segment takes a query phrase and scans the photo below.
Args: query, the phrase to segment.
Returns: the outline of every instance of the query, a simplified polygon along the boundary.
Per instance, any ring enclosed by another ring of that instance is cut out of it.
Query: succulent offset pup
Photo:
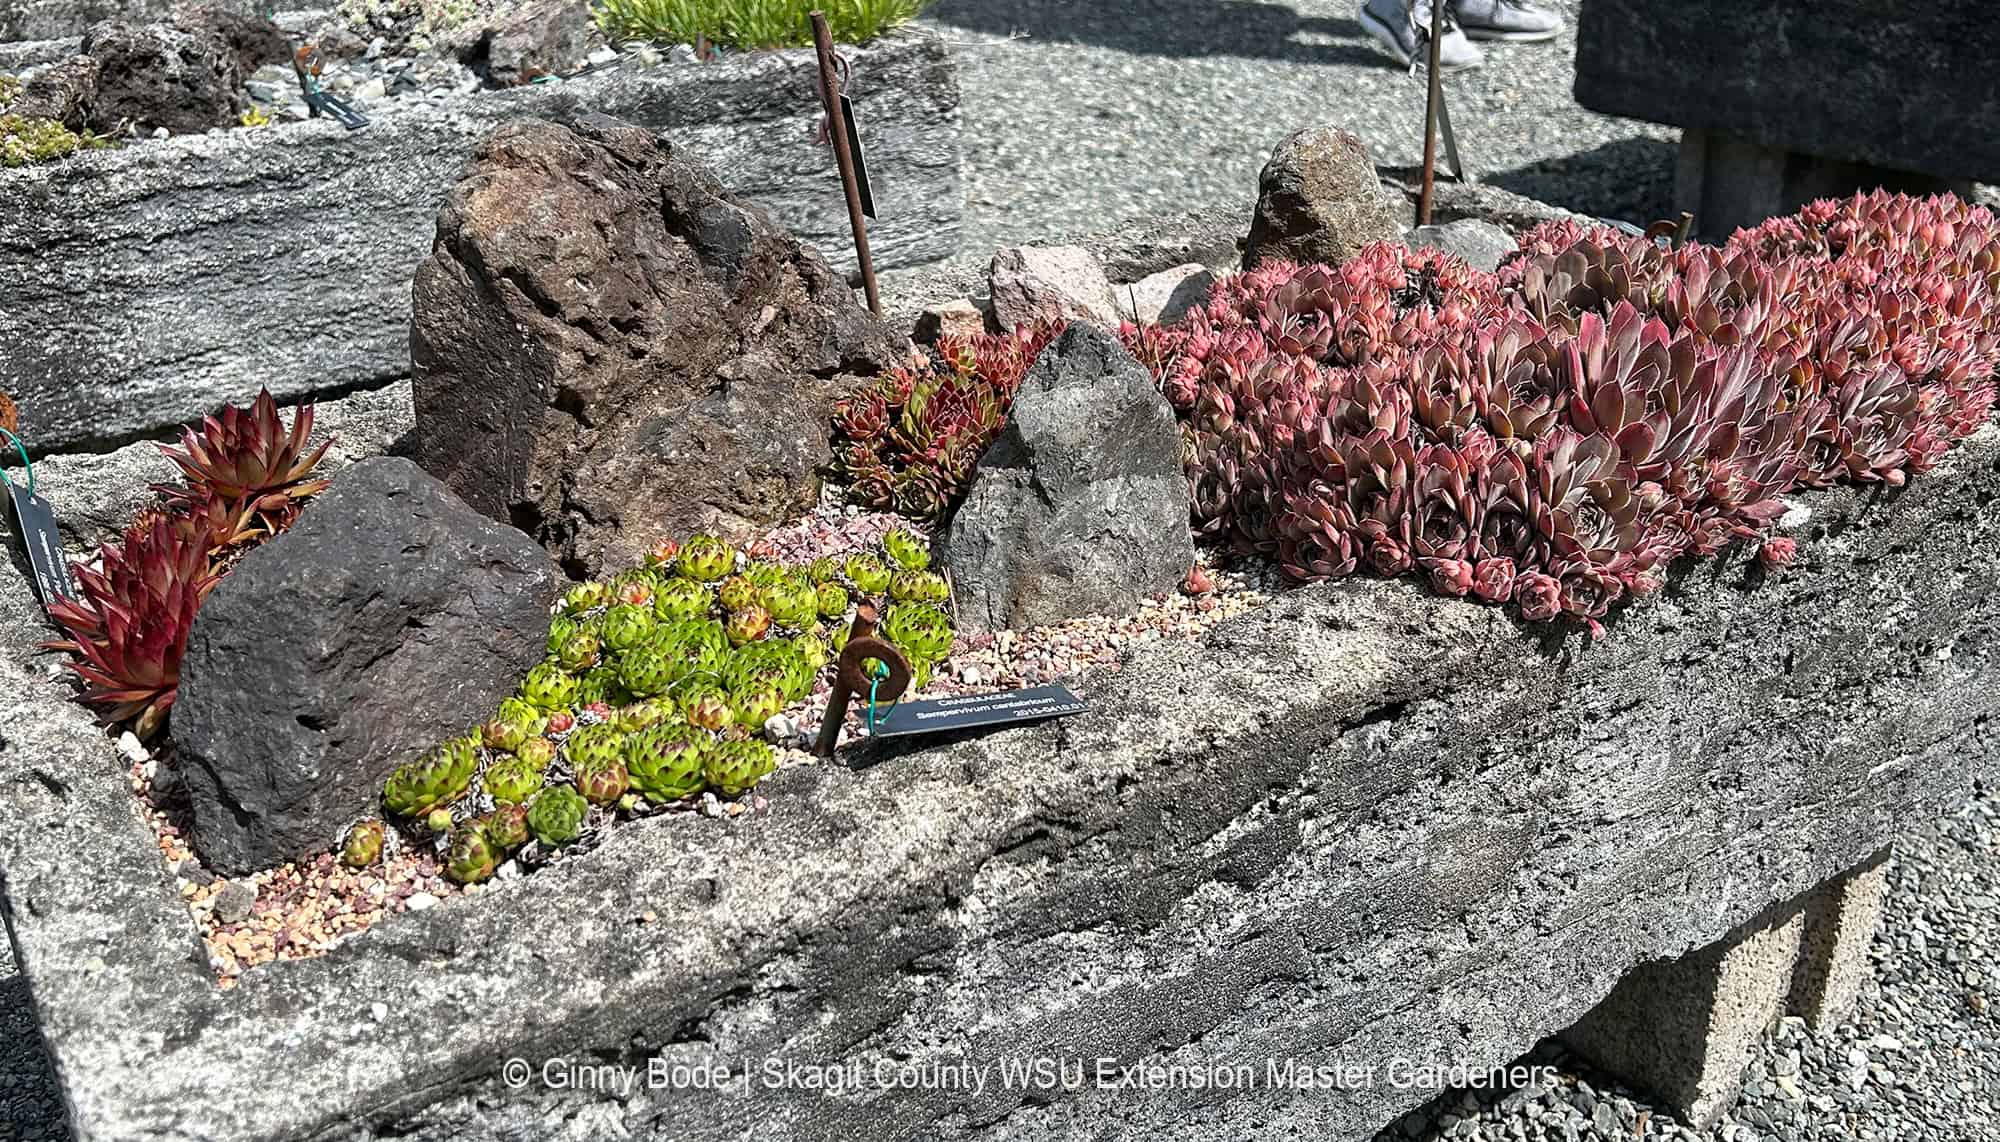
[[[384,854],[386,835],[384,824],[380,820],[368,819],[353,824],[343,839],[340,848],[341,863],[352,868],[363,868],[376,864]]]
[[[552,850],[577,840],[589,807],[584,798],[572,787],[565,785],[548,788],[530,805],[527,820],[529,828],[538,843]]]
[[[403,765],[393,772],[385,786],[384,795],[385,804],[391,813],[406,817],[418,817],[448,806],[462,797],[470,786],[478,765],[478,754],[472,738],[455,738],[441,744],[416,761]]]

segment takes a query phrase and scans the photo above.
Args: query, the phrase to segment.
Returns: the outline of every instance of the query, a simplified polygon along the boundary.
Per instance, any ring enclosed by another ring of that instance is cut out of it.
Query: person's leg
[[[1451,0],[1451,8],[1466,36],[1472,39],[1519,42],[1543,41],[1553,38],[1560,32],[1563,22],[1559,14],[1528,0]]]
[[[1431,18],[1430,0],[1364,0],[1358,19],[1362,27],[1387,48],[1400,65],[1407,67],[1426,58],[1425,36],[1428,32]],[[1468,41],[1447,7],[1444,16],[1445,31],[1440,41],[1440,69],[1445,72],[1478,67],[1483,61],[1479,49]]]

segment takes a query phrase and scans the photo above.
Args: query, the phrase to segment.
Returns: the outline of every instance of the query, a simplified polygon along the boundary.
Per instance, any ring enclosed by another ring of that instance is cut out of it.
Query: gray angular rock
[[[919,313],[911,340],[920,345],[933,345],[942,337],[970,337],[986,333],[991,306],[989,300],[983,305],[974,299],[961,298],[930,307]]]
[[[1018,392],[1009,424],[978,463],[969,492],[944,529],[941,560],[951,571],[960,623],[971,629],[1022,628],[1093,614],[1129,614],[1145,597],[1175,588],[1193,563],[1188,486],[1180,461],[1180,431],[1170,408],[1147,371],[1107,332],[1081,322],[1072,324],[1031,367]]]
[[[28,78],[19,96],[4,108],[8,114],[53,120],[73,130],[81,130],[87,125],[90,105],[97,87],[98,61],[89,55],[76,55],[49,65]]]
[[[565,582],[539,547],[518,532],[482,517],[405,459],[377,457],[344,470],[289,531],[249,554],[205,602],[190,636],[172,723],[178,762],[193,804],[193,843],[209,867],[230,876],[265,868],[330,847],[340,826],[374,808],[387,773],[442,739],[486,717],[543,654],[548,608]]]
[[[172,20],[176,26],[192,31],[212,31],[221,37],[234,53],[240,74],[247,79],[262,66],[289,63],[294,53],[286,33],[258,7],[255,11],[248,5],[239,6],[215,0],[212,2],[184,4],[175,9]]]
[[[568,124],[522,120],[488,138],[439,215],[434,253],[417,274],[411,339],[417,424],[409,442],[413,456],[477,509],[529,532],[581,574],[632,563],[659,537],[709,530],[740,538],[817,503],[821,471],[831,463],[831,403],[857,373],[878,373],[896,357],[886,328],[871,318],[841,276],[758,209],[725,194],[703,167],[650,132],[601,116],[584,114]]]
[[[1411,248],[1435,248],[1462,259],[1475,268],[1490,272],[1496,270],[1502,258],[1517,249],[1515,241],[1504,229],[1493,223],[1476,219],[1460,219],[1446,224],[1415,227],[1409,233],[1405,240]]]
[[[538,76],[563,73],[581,64],[588,51],[592,28],[591,5],[570,0],[521,0],[500,7],[485,22],[487,28],[476,44],[460,57],[485,74],[489,82],[503,87],[529,83]]]
[[[1279,144],[1260,175],[1259,198],[1244,258],[1246,268],[1272,258],[1310,263],[1339,263],[1369,242],[1399,240],[1401,232],[1365,144],[1353,133],[1333,127],[1311,127],[1292,133]]]

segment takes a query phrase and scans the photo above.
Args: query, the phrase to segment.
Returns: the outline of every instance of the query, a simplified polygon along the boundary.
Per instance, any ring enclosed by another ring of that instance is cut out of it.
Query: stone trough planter
[[[269,388],[282,398],[376,386],[409,373],[410,280],[429,247],[436,211],[477,141],[505,119],[541,115],[572,100],[668,135],[706,159],[730,190],[761,205],[840,268],[853,261],[844,203],[830,152],[813,141],[818,109],[811,51],[745,55],[723,63],[613,72],[552,86],[467,96],[440,103],[396,101],[376,111],[371,127],[353,134],[325,121],[140,143],[40,167],[0,171],[0,215],[10,219],[0,249],[0,389],[16,397],[43,453],[155,432]],[[881,220],[871,234],[877,264],[886,268],[931,262],[955,253],[962,203],[956,75],[944,45],[929,33],[906,29],[849,53],[859,78],[856,101]]]
[[[46,632],[19,576],[0,577],[0,903],[80,1138],[737,1138],[753,1122],[770,1138],[1364,1137],[1438,1092],[1427,1066],[1498,1067],[1583,1018],[1628,974],[1786,917],[1919,819],[1991,775],[2000,672],[1989,651],[2000,617],[2000,436],[1990,424],[1924,478],[1892,496],[1841,489],[1801,497],[1800,565],[1768,583],[1740,558],[1678,570],[1661,596],[1621,617],[1601,643],[1524,630],[1499,610],[1435,599],[1406,583],[1355,582],[1294,591],[1193,641],[1147,644],[1117,671],[1081,676],[1089,714],[1044,726],[851,754],[854,767],[798,767],[768,779],[771,811],[727,825],[690,816],[623,827],[583,858],[389,921],[318,959],[265,965],[218,991],[188,913],[133,806],[123,759],[31,650]],[[133,494],[131,471],[114,460],[65,466],[70,495],[111,502]],[[1278,1076],[1346,1064],[1378,1067],[1345,1089],[1301,1089]],[[381,448],[406,413],[392,407],[346,454]],[[1053,1085],[1008,1083],[1002,1066],[1054,1065]]]

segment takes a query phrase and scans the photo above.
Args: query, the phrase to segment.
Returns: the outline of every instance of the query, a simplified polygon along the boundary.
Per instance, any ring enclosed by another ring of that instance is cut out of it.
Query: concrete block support
[[[1742,1072],[1763,1029],[1784,1012],[1801,943],[1805,917],[1800,909],[1789,909],[1772,917],[1755,921],[1722,940],[1673,961],[1658,961],[1640,966],[1625,977],[1608,997],[1563,1036],[1568,1045],[1604,1068],[1659,1095],[1686,1121],[1704,1129],[1741,1093]]]
[[[1740,228],[1754,226],[1771,217],[1791,213],[1815,199],[1846,196],[1879,188],[1921,195],[1949,191],[1970,197],[1971,183],[1876,166],[1868,163],[1831,159],[1760,144],[1727,132],[1690,128],[1683,131],[1676,183],[1676,209],[1693,213],[1699,235],[1721,241]]]
[[[1864,865],[1827,884],[1808,897],[1804,904],[1800,952],[1793,977],[1789,1009],[1815,1027],[1831,1027],[1850,1016],[1868,970],[1867,954],[1881,921],[1887,885],[1887,850],[1882,851]]]

